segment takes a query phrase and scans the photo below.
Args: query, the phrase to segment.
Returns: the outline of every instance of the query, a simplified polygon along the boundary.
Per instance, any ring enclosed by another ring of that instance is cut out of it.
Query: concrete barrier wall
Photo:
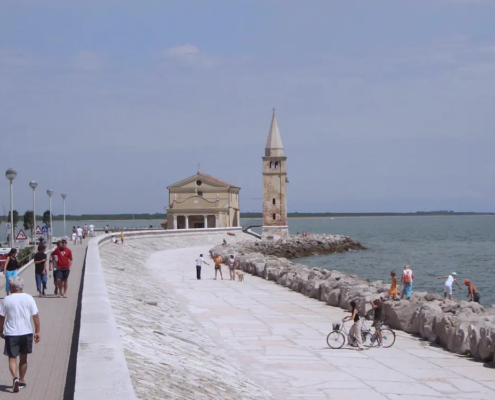
[[[120,233],[111,233],[95,237],[89,241],[86,258],[81,308],[80,330],[78,347],[76,380],[74,400],[132,400],[136,399],[122,345],[120,339],[118,327],[110,303],[99,252],[99,247],[109,241],[115,236],[120,238]],[[158,237],[209,234],[213,232],[238,232],[243,230],[239,228],[220,228],[177,230],[152,230],[125,232],[126,239],[138,239],[142,237]]]

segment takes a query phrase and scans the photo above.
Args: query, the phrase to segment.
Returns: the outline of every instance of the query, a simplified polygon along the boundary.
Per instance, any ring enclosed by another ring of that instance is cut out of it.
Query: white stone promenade
[[[213,280],[213,267],[203,266],[203,280],[197,281],[195,275],[195,258],[223,240],[232,241],[232,237],[222,232],[205,236],[139,238],[128,240],[124,246],[107,244],[100,249],[103,266],[113,309],[118,323],[133,384],[139,399],[271,399],[399,399],[403,400],[456,399],[495,399],[495,369],[434,347],[419,339],[399,331],[393,349],[372,349],[360,352],[350,349],[332,350],[327,347],[325,340],[333,322],[341,320],[346,314],[343,310],[329,306],[257,277],[246,275],[244,283],[229,281],[227,268],[223,266],[224,280]],[[247,239],[246,235],[237,233],[238,238]],[[157,306],[145,302],[158,301]]]

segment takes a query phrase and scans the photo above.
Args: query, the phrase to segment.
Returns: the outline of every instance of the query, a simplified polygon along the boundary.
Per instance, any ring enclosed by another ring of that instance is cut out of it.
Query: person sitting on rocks
[[[444,302],[448,294],[450,300],[452,300],[452,292],[453,288],[452,288],[454,281],[460,290],[461,288],[456,279],[457,273],[453,272],[451,275],[439,277],[438,279],[446,279],[444,286]]]
[[[480,295],[479,291],[475,285],[468,279],[466,279],[465,278],[464,283],[468,288],[468,293],[467,297],[470,297],[470,301],[480,303]]]
[[[350,301],[351,311],[351,316],[344,319],[344,322],[347,321],[353,320],[354,322],[349,332],[349,345],[353,347],[358,347],[358,351],[364,350],[361,333],[362,322],[361,322],[355,301]]]

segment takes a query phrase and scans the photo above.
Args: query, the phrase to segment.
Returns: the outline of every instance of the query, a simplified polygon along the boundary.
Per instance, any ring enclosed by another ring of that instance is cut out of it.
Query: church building
[[[274,110],[263,159],[263,222],[262,235],[263,239],[277,239],[281,237],[285,237],[289,235],[287,218],[287,208],[286,191],[288,182],[286,165],[287,157],[284,156],[284,149]]]
[[[166,209],[167,215],[167,225],[168,229],[186,229],[205,228],[240,227],[240,219],[239,196],[240,188],[225,182],[212,176],[198,172],[197,174],[169,186],[169,205]]]

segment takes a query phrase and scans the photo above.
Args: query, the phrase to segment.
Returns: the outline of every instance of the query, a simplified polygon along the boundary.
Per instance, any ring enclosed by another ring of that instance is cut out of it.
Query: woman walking
[[[40,297],[45,297],[45,291],[47,288],[47,275],[46,266],[47,256],[45,253],[46,248],[44,244],[40,244],[38,247],[38,252],[34,255],[35,272],[35,276],[37,288]]]
[[[350,304],[352,308],[351,312],[351,316],[346,318],[346,321],[353,320],[354,322],[349,332],[349,337],[353,338],[353,342],[357,343],[358,351],[364,350],[361,333],[362,322],[361,322],[355,301],[351,301]],[[350,345],[355,346],[355,345],[350,343]]]
[[[17,259],[17,249],[12,248],[8,254],[3,268],[3,272],[5,276],[6,280],[6,294],[9,295],[9,280],[17,276],[17,271],[19,268],[19,263]]]

